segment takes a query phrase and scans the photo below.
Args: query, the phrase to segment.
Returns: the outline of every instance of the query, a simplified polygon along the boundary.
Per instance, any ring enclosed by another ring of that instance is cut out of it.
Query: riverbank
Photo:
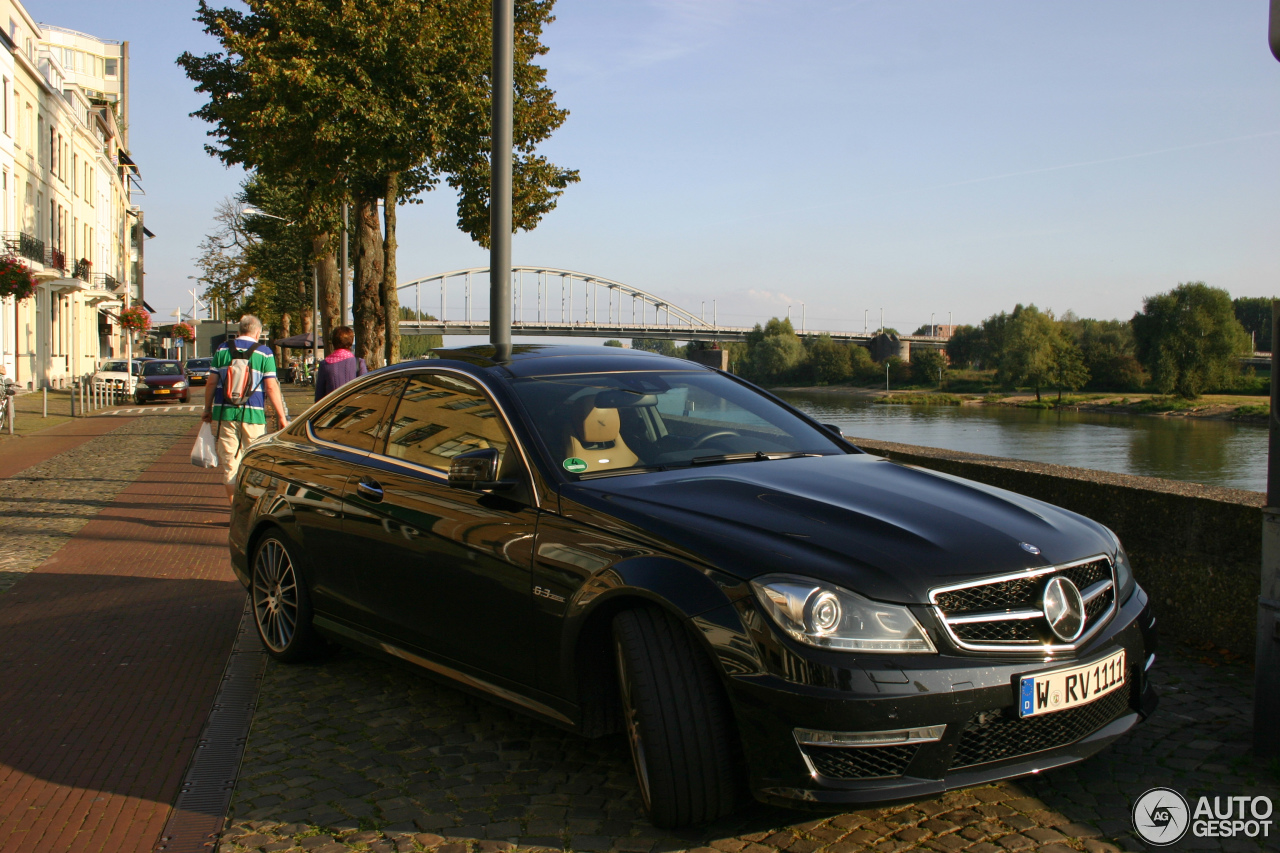
[[[866,400],[885,405],[934,406],[997,406],[1027,409],[1060,410],[1109,414],[1225,420],[1262,425],[1267,425],[1270,407],[1268,398],[1242,395],[1205,395],[1193,401],[1147,393],[1097,393],[1066,395],[1059,401],[1056,395],[1043,394],[1038,402],[1033,394],[959,394],[941,390],[889,390],[841,385],[837,386],[793,386],[774,388],[770,391],[828,395]]]

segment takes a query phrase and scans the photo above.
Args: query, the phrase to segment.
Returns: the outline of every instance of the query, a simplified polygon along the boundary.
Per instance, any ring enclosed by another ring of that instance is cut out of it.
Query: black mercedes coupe
[[[1096,522],[1034,499],[863,453],[840,435],[744,380],[688,361],[613,348],[530,345],[498,359],[492,347],[436,350],[435,357],[375,371],[338,390],[247,451],[238,477],[229,538],[234,570],[249,590],[261,639],[272,656],[287,663],[315,656],[333,641],[404,660],[438,677],[589,737],[626,733],[644,803],[655,824],[673,826],[709,821],[731,810],[743,792],[777,804],[840,805],[920,797],[1078,762],[1121,736],[1153,711],[1154,616],[1115,534]]]

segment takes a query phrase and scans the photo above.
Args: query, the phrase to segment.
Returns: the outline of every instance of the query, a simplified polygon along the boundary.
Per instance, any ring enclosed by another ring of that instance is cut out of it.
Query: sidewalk
[[[245,595],[226,565],[226,502],[215,474],[192,469],[187,460],[195,418],[147,418],[132,423],[111,418],[75,423],[135,430],[155,460],[156,446],[167,450],[135,479],[128,463],[112,469],[118,476],[82,476],[93,487],[113,489],[115,498],[85,523],[83,500],[45,495],[45,501],[66,509],[79,529],[69,541],[0,598],[0,851],[149,851],[157,841],[211,703],[234,636]],[[23,490],[2,502],[7,514],[24,514]],[[56,469],[71,453],[41,464]],[[44,514],[34,507],[26,516],[33,524]],[[129,444],[129,435],[115,434],[115,444]],[[148,453],[134,447],[133,464]],[[54,470],[49,484],[68,473]],[[32,527],[26,534],[37,539],[42,531]]]

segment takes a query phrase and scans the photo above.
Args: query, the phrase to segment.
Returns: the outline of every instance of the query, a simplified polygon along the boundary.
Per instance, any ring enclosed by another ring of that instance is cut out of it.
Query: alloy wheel
[[[616,650],[622,706],[628,742],[639,785],[643,803],[647,811],[651,809],[650,783],[645,753],[645,747],[632,694],[631,676],[628,670],[622,643],[617,643]]]
[[[297,581],[294,567],[285,548],[278,540],[272,538],[266,540],[258,550],[254,568],[253,601],[255,616],[261,637],[271,651],[283,652],[289,647],[297,628],[299,605]]]

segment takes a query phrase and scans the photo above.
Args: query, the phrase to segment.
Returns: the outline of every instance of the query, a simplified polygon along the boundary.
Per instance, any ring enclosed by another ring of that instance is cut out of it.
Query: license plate
[[[1025,717],[1054,712],[1084,705],[1123,686],[1126,678],[1125,651],[1121,650],[1093,663],[1021,677],[1019,697],[1019,716]]]
[[[169,390],[165,389],[159,389],[154,392],[155,393],[159,395],[160,394],[169,394],[170,392]]]

